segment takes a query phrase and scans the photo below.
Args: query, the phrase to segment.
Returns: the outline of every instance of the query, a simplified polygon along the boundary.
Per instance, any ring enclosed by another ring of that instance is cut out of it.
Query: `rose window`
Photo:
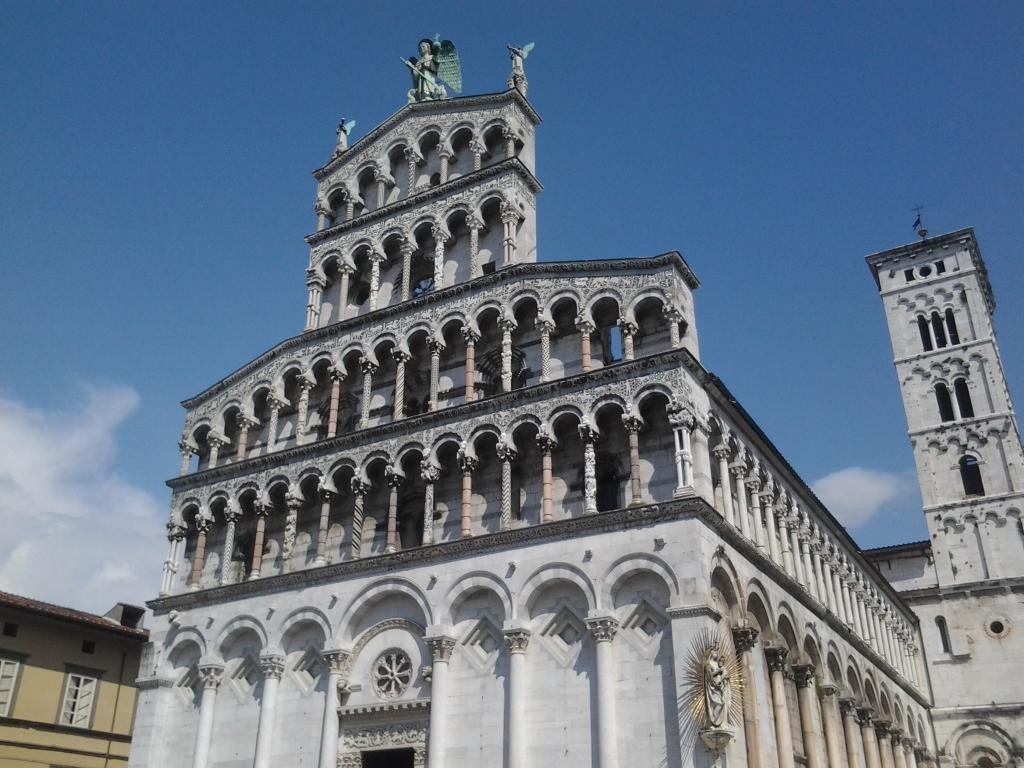
[[[382,654],[375,663],[373,670],[373,683],[377,694],[383,698],[397,698],[407,689],[412,680],[412,664],[408,656],[400,650],[394,649]]]

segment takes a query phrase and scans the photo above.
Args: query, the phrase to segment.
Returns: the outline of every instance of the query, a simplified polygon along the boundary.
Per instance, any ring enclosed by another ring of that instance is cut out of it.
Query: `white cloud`
[[[850,467],[831,473],[811,484],[815,493],[843,525],[849,528],[856,528],[866,523],[884,506],[913,491],[913,477],[904,474],[883,472],[859,467]]]
[[[126,387],[86,388],[65,398],[73,407],[49,410],[36,408],[0,395],[0,585],[0,589],[101,614],[118,601],[140,603],[156,594],[166,542],[162,534],[163,506],[152,494],[121,477],[116,470],[117,430],[138,408],[141,400],[136,390]]]

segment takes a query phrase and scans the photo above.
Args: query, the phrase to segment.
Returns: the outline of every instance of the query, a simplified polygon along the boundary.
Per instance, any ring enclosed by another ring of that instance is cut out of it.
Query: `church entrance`
[[[415,749],[409,748],[407,749],[395,749],[366,751],[362,752],[362,768],[414,768]]]

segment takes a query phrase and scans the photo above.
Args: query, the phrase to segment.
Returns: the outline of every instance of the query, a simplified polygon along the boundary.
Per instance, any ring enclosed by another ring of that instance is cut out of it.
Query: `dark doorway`
[[[414,768],[414,749],[403,749],[364,751],[362,755],[362,768]]]

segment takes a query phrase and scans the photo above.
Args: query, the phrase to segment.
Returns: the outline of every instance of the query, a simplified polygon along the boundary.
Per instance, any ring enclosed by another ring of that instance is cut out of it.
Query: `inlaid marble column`
[[[438,149],[438,155],[440,160],[439,181],[442,184],[447,183],[449,176],[449,168],[450,162],[454,155],[453,151],[445,145],[441,145]]]
[[[181,461],[179,471],[179,476],[183,476],[188,474],[192,455],[198,453],[198,448],[185,440],[179,441],[179,450],[181,454]]]
[[[324,706],[320,754],[318,768],[337,768],[338,755],[339,723],[338,709],[341,703],[338,690],[347,685],[352,663],[351,653],[345,649],[324,650],[322,655],[328,670],[328,678]]]
[[[595,324],[582,314],[576,318],[575,325],[581,336],[581,369],[583,373],[590,372],[592,367],[591,354],[591,336],[595,330]]]
[[[622,418],[623,426],[627,433],[630,461],[630,474],[631,504],[641,504],[643,500],[640,470],[639,433],[643,426],[643,419],[635,413],[623,413]]]
[[[540,383],[551,381],[550,361],[551,359],[550,338],[555,326],[552,321],[544,319],[537,319],[536,326],[540,333],[541,355],[541,368]]]
[[[504,637],[509,651],[508,702],[508,732],[507,736],[509,763],[509,768],[528,768],[527,751],[528,728],[526,722],[527,698],[526,694],[527,682],[526,654],[531,634],[529,630],[521,627],[504,630]]]
[[[818,686],[818,691],[828,766],[842,766],[843,740],[843,729],[841,724],[837,698],[839,688],[837,684],[827,681],[822,681]]]
[[[470,279],[474,279],[480,277],[482,273],[482,267],[479,256],[479,235],[484,226],[483,220],[475,212],[466,218],[466,224],[469,230],[469,239]]]
[[[736,489],[736,500],[737,504],[736,515],[742,537],[752,541],[749,522],[749,513],[747,499],[747,492],[744,480],[746,469],[744,464],[739,462],[732,464],[729,468],[730,477],[732,482],[732,487]]]
[[[444,635],[439,635],[423,638],[430,651],[432,659],[429,724],[428,766],[447,766],[447,729],[449,725],[448,707],[449,701],[448,681],[449,661],[455,646],[455,638]]]
[[[718,465],[719,484],[722,497],[722,513],[725,520],[731,527],[735,527],[735,518],[730,481],[729,465],[730,451],[726,445],[720,444],[713,449],[712,453]]]
[[[473,165],[474,171],[479,171],[482,166],[482,158],[486,151],[485,145],[479,138],[475,137],[470,141],[469,148],[473,156]]]
[[[513,318],[503,318],[498,322],[502,335],[501,364],[501,372],[502,392],[508,392],[512,391],[513,378],[512,363],[513,352],[512,341],[512,333],[517,328],[517,324]]]
[[[439,385],[441,352],[445,347],[443,341],[435,338],[430,338],[427,342],[428,349],[430,354],[430,375],[428,405],[428,410],[433,411],[437,410],[439,406]]]
[[[552,460],[552,451],[555,445],[554,439],[546,432],[541,430],[536,437],[536,444],[541,454],[542,464],[542,523],[553,522],[553,497]]]
[[[224,668],[222,664],[210,663],[201,663],[198,667],[199,681],[201,686],[199,706],[199,720],[197,728],[195,749],[192,764],[193,768],[207,768],[212,738],[217,693],[223,677]]]
[[[385,469],[385,476],[389,491],[389,495],[385,554],[395,553],[398,549],[397,520],[399,491],[405,478],[397,468],[389,464]]]
[[[418,152],[414,146],[408,146],[403,151],[403,155],[406,161],[407,166],[407,187],[406,198],[415,194],[417,170],[417,163],[420,158]]]
[[[844,738],[848,768],[866,768],[866,764],[863,749],[859,725],[857,719],[856,704],[853,698],[841,698],[839,702],[840,710],[843,723]]]
[[[368,257],[370,262],[371,269],[370,276],[369,296],[368,300],[369,306],[369,311],[375,311],[379,306],[380,278],[381,263],[386,259],[385,254],[379,251],[375,250],[370,252]]]
[[[236,460],[241,461],[247,458],[248,439],[250,429],[259,425],[258,420],[247,414],[239,412],[237,419],[237,441]]]
[[[598,438],[597,430],[592,426],[584,422],[577,427],[584,449],[584,514],[593,514],[598,511],[597,504],[596,459],[595,445]]]
[[[207,443],[209,448],[207,469],[212,469],[217,467],[220,449],[229,443],[226,437],[216,432],[210,431],[207,436]]]
[[[290,489],[285,495],[286,515],[281,551],[282,565],[282,572],[287,573],[291,571],[293,566],[292,561],[297,532],[298,513],[304,503],[304,498],[301,493]]]
[[[281,408],[285,407],[288,403],[283,397],[274,392],[270,392],[267,397],[267,406],[269,410],[267,445],[268,452],[276,449],[277,438],[279,429],[279,416]]]
[[[887,720],[877,720],[875,723],[875,731],[878,742],[878,749],[882,768],[895,768],[895,764],[891,739],[890,734],[891,726],[891,722]]]
[[[460,534],[462,538],[472,537],[472,473],[479,465],[478,459],[468,452],[467,446],[463,446],[458,451],[457,458],[462,475],[461,516],[461,529]]]
[[[257,732],[254,768],[270,768],[276,715],[276,702],[279,685],[284,670],[285,658],[281,655],[270,653],[262,653],[259,662],[263,677],[263,681]]]
[[[267,517],[272,509],[272,503],[267,499],[259,499],[253,504],[256,518],[256,524],[251,561],[252,565],[249,576],[250,580],[258,579],[261,575],[261,570]]]
[[[422,545],[434,544],[435,494],[435,484],[441,473],[440,468],[428,459],[422,459],[420,467],[421,475],[424,485],[424,505],[422,527]]]
[[[415,248],[415,243],[407,239],[403,239],[399,245],[399,249],[402,260],[400,292],[401,301],[408,301],[411,297],[411,284],[412,258]]]
[[[465,402],[468,403],[475,400],[475,380],[476,376],[475,367],[475,346],[481,337],[480,333],[465,324],[462,328],[462,333],[465,344]]]
[[[635,359],[635,339],[639,329],[637,324],[628,320],[624,317],[618,317],[617,322],[622,340],[623,359],[626,361],[631,361]]]
[[[434,277],[434,290],[440,290],[444,285],[444,271],[445,245],[447,241],[451,236],[449,232],[441,225],[435,224],[431,229],[434,240],[433,275]]]
[[[162,584],[159,595],[163,596],[173,592],[175,575],[177,574],[186,533],[184,528],[170,521],[167,525],[168,537],[168,556],[164,562]]]
[[[220,584],[228,584],[232,582],[231,575],[231,568],[233,560],[236,532],[236,524],[241,515],[241,510],[235,501],[231,500],[227,504],[224,510],[225,532],[222,554],[220,578]]]
[[[212,519],[199,514],[195,521],[197,532],[196,544],[193,555],[192,572],[190,590],[195,591],[201,589],[201,584],[202,572],[204,564],[207,539],[207,535],[213,523]]]
[[[512,463],[518,458],[518,454],[512,445],[503,438],[496,445],[496,453],[501,465],[501,501],[500,530],[510,530],[512,526],[512,497],[513,493],[512,482]]]
[[[782,645],[765,648],[765,653],[770,675],[776,743],[779,764],[779,768],[795,768],[794,753],[790,725],[784,678],[788,649]]]
[[[503,267],[515,263],[517,251],[517,226],[522,217],[519,211],[513,204],[506,202],[501,204],[500,211],[500,217],[503,227]]]
[[[673,349],[679,348],[681,344],[679,325],[682,320],[682,313],[676,308],[666,305],[663,309],[663,314],[668,325],[670,336],[670,342]]]
[[[618,621],[613,616],[593,616],[586,619],[587,626],[594,638],[596,646],[597,686],[597,726],[598,736],[599,768],[617,768],[618,759],[616,697],[615,683],[616,677],[612,643],[618,627]]]
[[[337,316],[339,321],[347,318],[348,310],[351,276],[354,272],[354,267],[346,262],[341,262],[338,267],[339,279],[339,305],[337,311]]]
[[[365,429],[369,427],[372,396],[372,391],[373,375],[378,369],[378,364],[364,357],[360,363],[361,370],[363,375],[363,381],[361,397],[361,416],[359,426],[360,429]]]
[[[867,768],[881,768],[878,745],[875,729],[873,724],[874,710],[869,707],[862,707],[857,710],[859,718],[864,755]]]
[[[815,667],[810,664],[800,664],[792,667],[795,682],[797,689],[798,706],[805,757],[807,761],[808,768],[826,768],[819,738],[816,729],[816,722],[814,711],[816,706],[815,685]]]
[[[317,551],[314,566],[323,566],[328,564],[327,549],[327,542],[330,519],[330,508],[332,500],[336,497],[337,493],[334,488],[322,485],[319,489],[319,493],[321,502],[317,542]]]
[[[757,698],[754,686],[755,676],[751,650],[757,645],[758,630],[751,626],[745,625],[732,628],[732,635],[734,648],[742,667],[745,684],[742,691],[743,721],[747,761],[746,768],[764,768],[761,740],[758,730],[759,719]]]
[[[328,415],[327,434],[328,439],[336,436],[338,423],[338,415],[340,404],[340,396],[341,386],[346,376],[344,369],[338,367],[332,366],[328,372],[331,384]]]
[[[393,412],[392,417],[393,421],[401,420],[405,415],[406,366],[411,358],[411,354],[397,347],[392,350],[392,355],[395,362],[395,388],[393,400]]]
[[[364,509],[365,497],[370,489],[370,484],[354,476],[351,483],[353,498],[352,528],[350,541],[351,551],[351,559],[360,559],[362,552],[362,546],[364,522]]]
[[[295,434],[295,439],[296,445],[301,445],[305,443],[307,432],[309,398],[311,390],[314,388],[316,382],[311,373],[306,373],[299,376],[297,380],[297,385],[299,389],[299,400],[297,406],[297,412]]]

